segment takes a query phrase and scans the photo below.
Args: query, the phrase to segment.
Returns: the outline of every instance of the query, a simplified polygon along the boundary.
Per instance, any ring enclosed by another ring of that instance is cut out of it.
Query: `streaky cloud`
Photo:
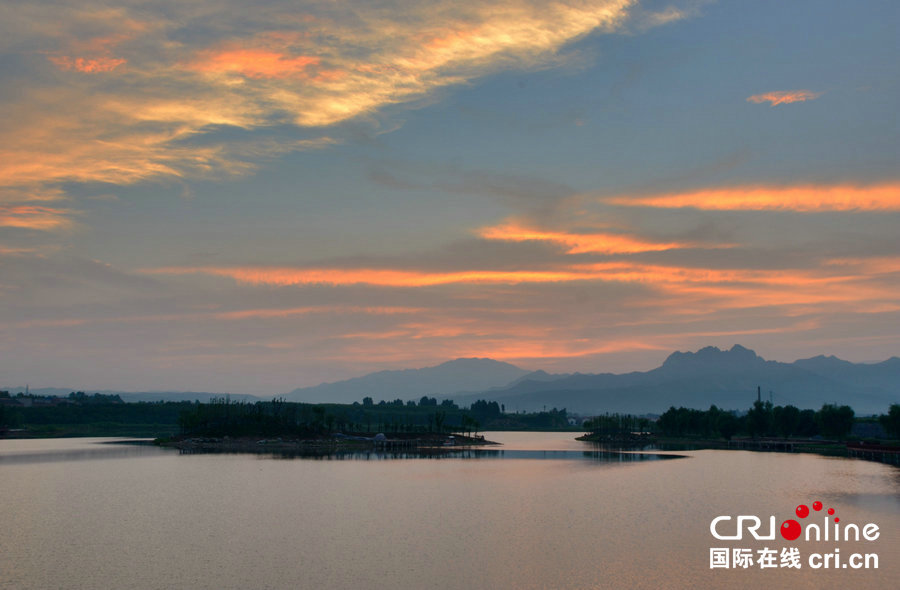
[[[514,284],[532,282],[560,282],[596,278],[577,270],[534,270],[512,271],[470,270],[451,272],[433,272],[398,269],[359,268],[355,269],[320,268],[257,267],[169,267],[143,270],[149,274],[167,274],[178,275],[201,274],[230,278],[238,282],[253,285],[284,286],[307,285],[329,285],[333,286],[364,285],[401,288],[416,288],[455,284],[478,284],[485,283]]]
[[[755,104],[768,103],[773,107],[783,104],[788,104],[813,100],[821,96],[824,92],[815,92],[807,90],[788,90],[784,91],[774,91],[750,96],[746,100]]]
[[[0,227],[7,227],[46,231],[60,230],[72,227],[73,223],[70,216],[74,213],[70,210],[34,205],[22,205],[8,206],[0,205]]]
[[[655,252],[675,249],[694,248],[696,244],[684,242],[655,242],[627,234],[610,232],[598,233],[579,233],[564,231],[543,230],[526,226],[513,221],[502,224],[483,228],[477,232],[483,239],[516,242],[534,241],[553,243],[563,247],[568,254],[598,253],[603,254],[627,254],[645,252]]]
[[[62,70],[74,70],[86,73],[94,73],[111,72],[128,61],[120,58],[102,57],[92,59],[88,58],[73,58],[69,56],[49,57],[49,59]]]
[[[762,186],[746,186],[706,189],[684,193],[647,196],[618,196],[601,199],[608,204],[633,207],[668,208],[685,208],[726,211],[732,210],[763,211],[769,210],[806,212],[845,211],[900,211],[900,182],[887,182],[868,186],[846,185]]]
[[[605,283],[636,284],[660,293],[702,302],[718,309],[834,304],[857,304],[861,302],[888,302],[894,300],[893,285],[873,280],[874,276],[860,269],[838,264],[825,264],[815,268],[767,270],[749,269],[716,269],[646,264],[627,261],[610,261],[587,264],[561,264],[553,269],[506,271],[477,270],[449,272],[431,272],[400,269],[255,267],[179,267],[144,269],[144,273],[159,275],[205,275],[228,278],[240,284],[261,287],[275,287],[324,285],[336,288],[357,285],[401,289],[437,288],[455,285],[491,285]]]

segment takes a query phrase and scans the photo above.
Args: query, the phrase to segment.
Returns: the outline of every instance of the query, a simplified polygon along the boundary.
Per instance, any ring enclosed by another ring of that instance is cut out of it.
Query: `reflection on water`
[[[3,441],[3,446],[0,446],[0,467],[6,465],[36,463],[49,463],[63,461],[80,461],[110,459],[127,459],[148,456],[158,456],[166,452],[145,440],[132,440],[128,439],[110,440],[90,438],[91,439],[46,439],[32,440],[24,439]],[[71,448],[58,445],[60,440],[73,441]]]
[[[249,454],[180,455],[177,451],[149,446],[100,445],[98,440],[0,441],[0,590],[127,588],[138,590],[185,588],[199,590],[325,588],[471,590],[476,587],[503,590],[626,588],[630,590],[798,588],[876,590],[895,587],[900,575],[900,468],[871,462],[806,455],[741,451],[686,451],[691,460],[665,461],[663,451],[648,453],[613,452],[573,440],[571,433],[490,433],[503,446],[489,449],[454,449],[434,461],[402,453],[368,453],[285,461]],[[872,543],[809,543],[802,552],[872,552],[881,556],[878,570],[822,569],[710,570],[710,547],[782,548],[782,542],[747,540],[725,544],[710,537],[709,522],[718,515],[746,514],[789,518],[797,505],[818,500],[837,509],[843,523],[877,523],[882,537]]]
[[[244,452],[203,449],[185,449],[178,452],[183,455],[226,454],[232,455],[251,454],[262,458],[289,459],[378,461],[405,459],[519,459],[542,460],[590,461],[598,463],[628,463],[681,458],[683,455],[629,452],[606,450],[577,451],[557,450],[541,450],[471,449],[421,448],[414,450],[394,451],[372,450],[349,450],[337,451],[320,449],[314,450]]]
[[[654,453],[652,448],[613,449],[578,442],[582,449],[588,446],[591,450],[512,448],[421,447],[417,449],[396,450],[354,449],[345,450],[315,449],[243,451],[208,449],[186,449],[178,451],[157,447],[148,440],[66,439],[74,441],[70,447],[59,446],[59,439],[5,441],[0,451],[0,466],[6,465],[116,459],[135,459],[143,457],[155,457],[176,453],[180,455],[251,455],[257,458],[360,461],[374,461],[416,459],[440,459],[487,460],[492,459],[586,461],[597,463],[633,463],[678,458],[684,455]]]
[[[426,459],[485,460],[493,459],[528,460],[587,461],[597,463],[633,463],[678,458],[684,455],[654,453],[652,448],[613,449],[596,445],[578,443],[582,450],[521,448],[421,447],[415,449],[393,450],[360,449],[336,450],[332,448],[299,448],[295,450],[267,449],[238,451],[231,449],[175,449],[157,447],[148,439],[64,439],[72,442],[71,446],[61,446],[60,439],[7,440],[0,448],[0,466],[6,465],[116,459],[136,459],[144,457],[156,457],[173,454],[182,455],[248,455],[266,459],[300,459],[315,460],[370,461]],[[586,446],[592,450],[583,450]]]

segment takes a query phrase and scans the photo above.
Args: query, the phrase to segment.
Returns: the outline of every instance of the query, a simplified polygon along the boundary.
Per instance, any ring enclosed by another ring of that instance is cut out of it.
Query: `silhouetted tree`
[[[817,435],[819,431],[816,419],[816,412],[811,409],[805,409],[800,411],[800,414],[797,429],[797,435],[805,437],[811,437]]]
[[[895,439],[900,439],[900,404],[892,404],[889,409],[888,414],[879,416],[879,421],[887,433]]]
[[[839,406],[832,404],[825,404],[817,414],[817,420],[821,434],[828,437],[844,438],[852,429],[854,417],[854,412],[850,406]]]
[[[774,429],[781,437],[789,437],[798,433],[798,429],[800,422],[800,411],[797,407],[790,405],[785,406],[778,406],[773,409],[773,423]]]
[[[773,409],[770,401],[762,402],[758,400],[753,403],[753,407],[749,410],[746,416],[746,423],[749,434],[754,437],[764,436],[772,433],[772,419]]]
[[[433,413],[434,419],[435,428],[438,433],[443,432],[445,419],[446,419],[446,412],[440,410]]]
[[[719,435],[729,441],[739,430],[739,420],[732,412],[721,412],[718,416],[716,425],[716,429]]]

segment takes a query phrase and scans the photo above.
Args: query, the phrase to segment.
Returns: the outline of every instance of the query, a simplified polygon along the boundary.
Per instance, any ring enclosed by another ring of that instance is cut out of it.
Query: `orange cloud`
[[[757,104],[768,102],[772,106],[776,106],[780,104],[788,104],[796,102],[801,102],[815,99],[822,95],[822,92],[814,92],[806,90],[790,90],[788,91],[776,91],[750,96],[746,100]]]
[[[508,362],[516,361],[545,360],[576,358],[632,351],[638,351],[671,350],[647,341],[630,338],[624,338],[620,340],[609,341],[599,344],[594,341],[573,341],[562,338],[558,341],[550,342],[539,339],[528,342],[511,342],[507,340],[488,343],[473,343],[471,347],[466,349],[472,356],[482,356]]]
[[[451,9],[431,3],[404,2],[390,10],[364,3],[331,5],[316,16],[263,10],[251,5],[206,6],[179,2],[166,11],[146,11],[127,6],[99,7],[90,3],[70,7],[44,6],[10,15],[9,28],[29,37],[29,44],[52,48],[42,53],[59,69],[87,74],[76,84],[61,76],[57,87],[35,86],[24,89],[18,102],[3,105],[7,123],[0,131],[0,183],[5,187],[46,186],[61,182],[96,182],[126,184],[163,177],[203,176],[224,171],[246,173],[260,156],[332,144],[328,138],[295,143],[274,133],[265,149],[230,140],[186,148],[183,141],[222,125],[264,130],[286,124],[309,127],[331,126],[397,104],[420,99],[447,86],[459,85],[501,69],[542,67],[562,61],[560,50],[570,42],[592,32],[619,30],[635,10],[633,0],[560,1],[546,6],[518,0],[505,0],[487,5],[476,3]],[[171,32],[202,17],[210,23],[208,35],[173,40]],[[111,85],[102,74],[122,71],[127,63],[128,71]],[[84,39],[86,30],[104,32]]]
[[[200,133],[203,128],[213,125],[230,125],[248,128],[254,127],[258,112],[241,103],[231,103],[228,95],[164,100],[154,96],[114,97],[107,96],[85,97],[67,90],[32,92],[30,104],[12,105],[7,112],[7,124],[0,129],[0,200],[44,200],[63,197],[61,191],[49,183],[74,182],[98,182],[125,185],[152,179],[246,174],[256,169],[247,159],[278,155],[285,152],[319,148],[335,143],[330,138],[284,141],[262,139],[200,145],[184,145],[183,141]]]
[[[892,285],[874,280],[865,268],[847,268],[843,265],[829,264],[810,269],[764,270],[752,269],[714,269],[634,263],[629,261],[614,261],[594,264],[565,265],[555,269],[508,271],[477,270],[473,271],[433,272],[390,269],[311,269],[267,267],[239,268],[207,267],[183,267],[152,269],[143,272],[158,274],[203,274],[230,278],[242,284],[269,286],[297,286],[321,284],[335,286],[364,285],[392,288],[421,288],[454,285],[504,285],[591,282],[600,282],[641,285],[655,292],[654,300],[639,298],[629,301],[626,306],[672,307],[674,312],[688,312],[702,315],[729,309],[783,308],[781,313],[791,314],[790,309],[821,312],[826,309],[855,310],[864,305],[884,306],[895,302],[895,290]],[[482,293],[485,300],[497,299],[498,294]]]
[[[612,254],[624,254],[670,250],[693,247],[693,244],[674,242],[653,242],[622,234],[604,233],[580,234],[576,233],[543,231],[522,226],[514,222],[506,224],[484,228],[477,233],[484,239],[515,242],[532,241],[546,241],[565,246],[567,254],[593,253]]]
[[[306,269],[270,267],[247,267],[239,268],[217,267],[169,267],[143,271],[152,274],[204,274],[231,278],[241,283],[261,285],[283,286],[317,284],[340,286],[363,284],[386,287],[425,287],[463,283],[491,283],[514,284],[528,282],[555,282],[590,279],[589,274],[577,271],[488,271],[430,272],[387,269],[328,269],[318,268]]]
[[[14,203],[40,201],[56,201],[65,199],[66,195],[60,188],[56,187],[24,186],[14,187],[6,186],[2,186],[3,182],[0,179],[0,203]],[[2,163],[0,163],[0,170],[2,170]]]
[[[293,57],[283,53],[262,49],[231,48],[223,50],[203,52],[189,67],[197,71],[216,74],[227,73],[236,73],[249,78],[283,78],[295,76],[305,76],[309,67],[317,65],[321,62],[321,58],[314,56],[299,56]]]
[[[69,228],[73,222],[68,218],[72,211],[41,206],[28,205],[8,206],[0,205],[0,227],[11,227],[47,231]]]
[[[675,284],[752,284],[785,287],[810,286],[820,288],[855,279],[860,275],[830,275],[814,270],[776,270],[712,269],[656,265],[619,261],[593,264],[570,265],[548,270],[518,270],[508,271],[482,270],[437,272],[385,269],[292,268],[288,267],[175,267],[151,269],[143,271],[152,274],[202,274],[230,278],[242,284],[282,286],[322,284],[340,286],[363,284],[385,287],[413,288],[455,284],[505,284],[569,282],[593,280],[660,285]]]
[[[892,182],[869,186],[837,185],[811,185],[792,187],[741,187],[703,190],[679,194],[642,197],[615,197],[604,199],[606,203],[626,206],[668,208],[692,208],[704,210],[779,210],[805,212],[840,211],[900,211],[900,183]]]
[[[414,314],[422,312],[425,308],[393,306],[308,306],[307,307],[280,309],[259,309],[241,310],[226,312],[213,313],[213,318],[227,320],[262,319],[278,318],[319,313],[340,313],[347,314],[352,313],[376,315],[387,315]]]
[[[127,59],[106,57],[101,57],[92,59],[79,57],[80,58],[73,58],[69,56],[59,56],[57,57],[49,57],[50,61],[63,70],[74,70],[86,73],[92,73],[109,72],[126,63]]]
[[[68,52],[83,55],[79,57],[63,54],[49,55],[48,59],[61,70],[73,70],[85,73],[98,73],[111,71],[126,63],[126,59],[112,56],[112,50],[120,44],[133,38],[135,34],[145,29],[144,24],[131,20],[118,23],[119,27],[126,28],[128,32],[90,38],[86,40],[73,39],[67,43]]]
[[[521,334],[512,329],[486,338],[475,334],[463,333],[451,340],[438,336],[424,345],[420,339],[412,339],[401,331],[398,338],[382,340],[374,333],[356,340],[350,339],[354,344],[343,347],[341,356],[334,358],[363,358],[371,362],[400,364],[421,360],[423,346],[427,346],[429,356],[437,361],[461,355],[490,358],[510,362],[537,362],[579,358],[634,351],[659,351],[672,349],[635,337],[607,338],[601,343],[591,339],[573,339],[567,334],[549,335],[545,328],[540,334]]]

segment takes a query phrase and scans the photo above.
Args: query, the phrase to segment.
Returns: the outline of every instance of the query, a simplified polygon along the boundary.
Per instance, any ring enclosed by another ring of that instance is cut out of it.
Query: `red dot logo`
[[[827,511],[827,512],[829,515],[833,515],[835,512],[835,510],[833,508],[829,508]]]
[[[795,511],[797,516],[802,519],[802,518],[806,518],[809,514],[809,508],[805,505],[798,505]]]
[[[822,510],[823,504],[822,506],[822,502],[818,501],[814,501],[812,506],[815,511],[819,511]]]
[[[802,530],[800,523],[792,519],[781,524],[780,533],[783,538],[790,541],[797,539],[800,535]]]
[[[839,522],[840,520],[840,518],[839,517],[835,517],[834,520],[835,522]]]

